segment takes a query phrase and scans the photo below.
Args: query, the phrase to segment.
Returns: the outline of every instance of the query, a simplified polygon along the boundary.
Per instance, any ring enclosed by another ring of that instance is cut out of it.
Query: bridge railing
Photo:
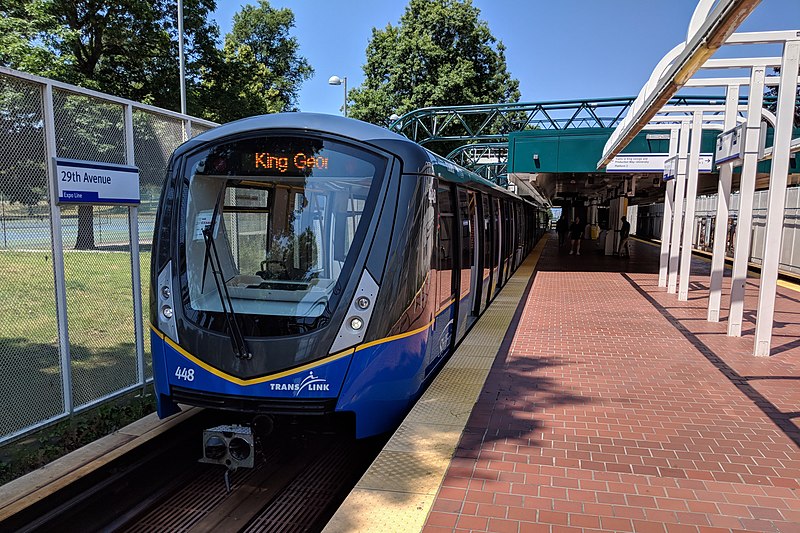
[[[562,129],[592,127],[609,128],[616,126],[627,113],[635,98],[631,97],[585,100],[574,100],[520,103],[511,103],[421,108],[405,114],[392,123],[389,128],[423,145],[443,141],[464,141],[473,142],[506,141],[510,132],[532,129]],[[706,96],[681,96],[674,99],[673,104],[696,104],[719,103],[720,99]]]

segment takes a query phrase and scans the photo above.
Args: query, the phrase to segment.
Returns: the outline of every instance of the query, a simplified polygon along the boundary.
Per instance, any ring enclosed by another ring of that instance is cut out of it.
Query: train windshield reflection
[[[266,150],[247,146],[213,150],[204,157],[195,158],[184,203],[186,268],[190,308],[199,311],[222,312],[221,299],[208,261],[204,229],[213,228],[213,238],[219,259],[218,267],[237,314],[288,316],[310,318],[319,317],[325,310],[348,257],[359,246],[354,246],[377,166],[351,153],[336,152],[327,147],[316,147],[314,161],[324,161],[325,165],[309,163],[311,156],[305,156],[303,168],[294,165],[298,158],[288,157],[291,172],[284,172],[278,162],[266,169],[268,161],[283,161],[283,157],[263,156]],[[254,160],[262,165],[257,171],[241,172],[229,163],[225,174],[205,170],[222,152],[229,161],[242,161],[241,151],[255,155]],[[350,174],[337,173],[337,169],[350,169]]]

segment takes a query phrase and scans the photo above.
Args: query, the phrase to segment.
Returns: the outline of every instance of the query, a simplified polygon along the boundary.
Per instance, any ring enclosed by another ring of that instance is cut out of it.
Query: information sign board
[[[734,128],[726,131],[718,135],[716,145],[715,158],[715,162],[717,166],[727,162],[741,162],[745,140],[746,129],[742,123]]]
[[[678,159],[677,155],[666,159],[664,164],[663,177],[663,181],[668,181],[675,178],[677,173]]]
[[[663,173],[668,154],[636,153],[629,153],[625,154],[620,154],[613,158],[606,168],[606,172],[611,173],[630,173],[634,172],[655,173]],[[711,172],[713,167],[713,154],[708,153],[704,153],[699,155],[699,172]]]
[[[57,204],[128,205],[136,205],[140,203],[139,174],[138,167],[98,162],[57,158],[53,158],[55,184],[57,192]]]

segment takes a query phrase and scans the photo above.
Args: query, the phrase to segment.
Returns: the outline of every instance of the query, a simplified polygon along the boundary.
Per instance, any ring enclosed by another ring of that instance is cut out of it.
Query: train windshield
[[[372,185],[385,171],[385,160],[370,153],[338,142],[314,137],[261,137],[238,140],[214,147],[189,158],[186,167],[182,211],[185,222],[183,245],[185,253],[185,309],[194,312],[196,321],[214,329],[223,327],[212,315],[226,312],[225,305],[232,307],[236,315],[262,325],[247,328],[251,334],[283,334],[313,330],[341,290],[334,290],[340,277],[345,276],[359,248],[369,217]],[[276,321],[269,326],[258,318],[276,317]]]

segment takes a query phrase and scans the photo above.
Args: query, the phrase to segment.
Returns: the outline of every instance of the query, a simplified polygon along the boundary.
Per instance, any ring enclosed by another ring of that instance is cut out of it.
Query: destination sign
[[[309,155],[303,152],[288,155],[276,153],[264,152],[253,152],[254,169],[272,169],[284,173],[291,167],[297,170],[316,169],[328,169],[328,157]]]
[[[138,205],[140,201],[139,178],[139,170],[136,166],[119,165],[99,162],[58,158],[53,158],[57,196],[57,204]]]

